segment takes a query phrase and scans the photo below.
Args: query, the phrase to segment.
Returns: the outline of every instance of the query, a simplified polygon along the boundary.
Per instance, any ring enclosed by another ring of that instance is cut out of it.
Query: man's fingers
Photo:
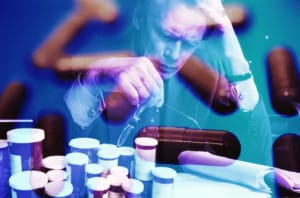
[[[133,85],[129,82],[127,78],[119,78],[118,83],[118,87],[119,91],[123,93],[129,101],[131,105],[135,105],[139,104],[139,96],[137,91]]]

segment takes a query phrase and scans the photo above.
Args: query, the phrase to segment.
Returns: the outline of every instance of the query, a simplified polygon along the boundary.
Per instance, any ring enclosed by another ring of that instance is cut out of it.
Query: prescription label
[[[12,189],[12,195],[11,193],[12,197],[13,198],[17,198],[17,194],[14,189],[13,191]]]
[[[173,184],[164,184],[156,182],[153,182],[152,194],[152,198],[172,198],[173,194]]]
[[[135,155],[135,177],[139,179],[144,181],[148,181],[152,179],[152,175],[151,172],[152,170],[155,166],[155,162],[147,161],[140,157],[141,156]]]
[[[22,172],[22,160],[20,155],[16,155],[10,154],[10,158],[11,170],[12,175],[16,173]]]

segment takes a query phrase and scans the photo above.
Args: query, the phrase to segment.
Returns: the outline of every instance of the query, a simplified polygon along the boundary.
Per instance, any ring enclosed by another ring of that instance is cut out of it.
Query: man
[[[233,116],[234,119],[241,117],[241,123],[246,123],[245,130],[242,125],[225,128],[232,129],[240,140],[242,146],[241,159],[264,163],[270,163],[270,132],[264,108],[259,97],[249,65],[244,57],[230,21],[225,12],[220,0],[170,0],[166,1],[152,0],[141,0],[136,9],[134,21],[136,32],[132,34],[136,57],[124,58],[109,58],[97,61],[91,65],[86,75],[79,78],[68,92],[65,99],[74,121],[83,128],[89,127],[99,116],[99,111],[103,111],[105,107],[102,92],[104,90],[115,91],[123,93],[130,103],[142,107],[161,107],[164,102],[164,92],[172,92],[164,87],[164,80],[171,79],[183,66],[189,57],[195,55],[229,79],[233,84],[238,92],[239,106],[238,116]],[[207,32],[212,21],[216,29],[207,39]],[[256,120],[264,117],[263,122],[264,127],[258,126],[253,126]],[[262,139],[259,143],[253,148],[253,137]],[[259,103],[259,112],[264,114],[252,113]]]

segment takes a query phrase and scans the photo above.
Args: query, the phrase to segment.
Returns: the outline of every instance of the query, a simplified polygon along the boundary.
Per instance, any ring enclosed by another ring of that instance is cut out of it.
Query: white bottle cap
[[[135,149],[131,147],[123,146],[119,147],[118,147],[120,155],[125,156],[134,156],[135,153]]]
[[[100,159],[109,160],[117,159],[119,156],[119,151],[117,147],[112,145],[101,145],[99,150],[97,154]]]
[[[100,149],[115,149],[119,148],[115,145],[113,144],[105,143],[100,145]]]
[[[136,179],[129,178],[131,179],[127,179],[123,181],[122,186],[123,190],[126,192],[133,194],[141,194],[144,190],[144,186],[142,182]]]
[[[152,170],[153,181],[155,181],[161,183],[167,184],[169,183],[173,183],[174,179],[176,176],[176,171],[174,169],[167,167],[157,167]]]
[[[69,146],[72,147],[82,149],[90,149],[97,148],[101,145],[100,144],[99,140],[92,138],[74,138],[76,139],[72,139],[69,143]]]
[[[105,191],[109,190],[110,186],[110,185],[109,181],[105,178],[101,177],[92,177],[87,180],[87,186],[90,190],[97,191]]]
[[[127,177],[123,175],[113,174],[109,174],[107,177],[107,179],[109,182],[111,186],[117,187],[121,187],[124,180],[128,178]]]
[[[40,171],[36,171],[32,170],[33,171],[25,171],[17,173],[11,176],[9,180],[9,184],[11,188],[18,190],[28,191],[29,190],[34,190],[42,188],[44,188],[48,181],[48,178],[46,174]]]
[[[104,169],[104,168],[101,164],[95,163],[89,163],[91,164],[87,164],[86,167],[86,172],[92,174],[99,174],[103,173]]]
[[[1,139],[0,140],[0,149],[8,147],[8,145],[7,140]]]
[[[64,169],[66,166],[66,157],[62,155],[52,155],[54,156],[49,156],[43,159],[42,162],[43,167],[50,169]]]
[[[52,197],[58,197],[56,198],[62,197],[66,197],[71,195],[73,191],[73,186],[70,182],[62,181],[57,181],[55,182],[50,182],[45,186],[45,190],[46,194]]]
[[[154,149],[157,145],[158,144],[158,140],[154,138],[148,137],[138,137],[136,138],[135,139],[135,143],[137,148],[144,149]]]
[[[35,128],[15,128],[17,129],[12,129],[7,132],[7,140],[8,142],[17,143],[30,143],[39,142],[45,139],[45,133],[43,129]]]
[[[89,159],[87,155],[82,153],[77,152],[73,152],[66,155],[67,162],[68,164],[79,165],[84,165],[88,163]]]
[[[110,174],[114,174],[128,176],[129,171],[128,170],[126,167],[120,166],[113,166],[115,167],[111,167],[109,171]]]
[[[55,170],[51,170],[46,173],[47,177],[48,175],[48,180],[51,181],[63,181],[67,179],[67,175],[66,171],[58,169],[53,169]]]

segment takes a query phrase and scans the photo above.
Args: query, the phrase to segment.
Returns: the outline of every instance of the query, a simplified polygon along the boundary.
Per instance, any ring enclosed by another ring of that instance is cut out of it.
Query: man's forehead
[[[198,33],[202,33],[206,26],[206,20],[204,16],[198,8],[194,7],[188,7],[182,4],[178,5],[176,5],[170,8],[170,9],[166,14],[166,15],[161,22],[162,28],[166,31],[177,36],[187,35],[190,36],[196,36],[200,34]]]

